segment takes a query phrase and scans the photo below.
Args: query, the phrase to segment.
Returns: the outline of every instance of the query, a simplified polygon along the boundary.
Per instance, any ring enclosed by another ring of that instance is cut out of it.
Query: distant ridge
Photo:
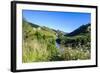
[[[66,36],[74,36],[83,34],[88,33],[90,32],[90,28],[91,24],[89,22],[88,24],[80,26],[80,27],[70,33],[66,34]]]

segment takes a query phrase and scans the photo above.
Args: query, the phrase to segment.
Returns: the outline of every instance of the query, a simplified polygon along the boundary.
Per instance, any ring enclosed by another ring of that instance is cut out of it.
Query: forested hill
[[[79,44],[86,46],[87,46],[87,43],[91,44],[90,43],[91,39],[91,24],[85,24],[87,25],[83,25],[79,27],[75,30],[70,33],[67,33],[64,35],[60,33],[58,38],[57,41],[58,43],[63,44],[67,46],[70,44],[71,46],[73,44],[75,47],[77,45],[79,48]],[[88,45],[88,47],[89,46],[91,45]],[[91,47],[89,47],[89,48],[90,48]]]
[[[41,27],[39,25],[32,23],[29,22],[24,19],[23,22],[24,25],[30,26],[36,28]]]
[[[33,37],[35,33],[38,32],[41,36],[45,36],[56,37],[56,31],[55,31],[52,29],[44,26],[40,26],[34,23],[29,22],[25,20],[23,20],[23,26],[24,38],[27,36],[30,36],[28,38],[32,37],[33,34]]]
[[[29,22],[25,20],[23,20],[24,27],[27,26],[25,27],[31,26],[29,27],[34,29],[32,30],[43,30],[48,32],[55,33],[56,35],[57,30],[44,26],[40,26],[37,24]]]
[[[91,25],[90,22],[89,24],[83,25],[79,27],[75,30],[68,34],[65,35],[67,36],[71,36],[82,35],[90,33],[91,28],[90,30]]]

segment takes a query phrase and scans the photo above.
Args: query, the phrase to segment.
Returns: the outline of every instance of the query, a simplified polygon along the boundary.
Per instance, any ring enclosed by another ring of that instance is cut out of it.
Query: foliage
[[[24,37],[23,42],[23,61],[24,63],[31,62],[47,61],[53,60],[56,55],[57,57],[57,49],[55,45],[55,34],[52,30],[53,33],[50,32],[52,31],[46,31],[42,29],[38,30],[38,28],[37,27],[33,27],[30,25],[31,24],[25,21],[23,21],[23,39]]]
[[[79,47],[75,48],[74,46],[74,50],[72,47],[68,47],[66,48],[65,48],[62,54],[62,56],[64,60],[81,60],[90,59],[90,51],[88,50],[84,50],[81,48],[77,48]]]

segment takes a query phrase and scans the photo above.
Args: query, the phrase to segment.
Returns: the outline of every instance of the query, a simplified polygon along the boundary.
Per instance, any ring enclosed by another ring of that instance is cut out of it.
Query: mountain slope
[[[65,35],[68,36],[72,36],[81,35],[84,34],[82,35],[90,33],[90,29],[91,31],[90,26],[92,25],[89,24],[85,24],[87,25],[83,25],[78,28],[70,33]]]

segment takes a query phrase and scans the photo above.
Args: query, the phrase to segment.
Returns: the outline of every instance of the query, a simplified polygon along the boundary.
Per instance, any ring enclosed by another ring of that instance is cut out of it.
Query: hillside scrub
[[[24,63],[31,62],[47,61],[49,61],[51,60],[51,62],[56,55],[57,57],[57,49],[55,45],[55,39],[56,41],[54,33],[51,34],[51,32],[49,32],[42,30],[37,30],[39,29],[33,30],[32,28],[27,22],[23,21],[23,61]]]

